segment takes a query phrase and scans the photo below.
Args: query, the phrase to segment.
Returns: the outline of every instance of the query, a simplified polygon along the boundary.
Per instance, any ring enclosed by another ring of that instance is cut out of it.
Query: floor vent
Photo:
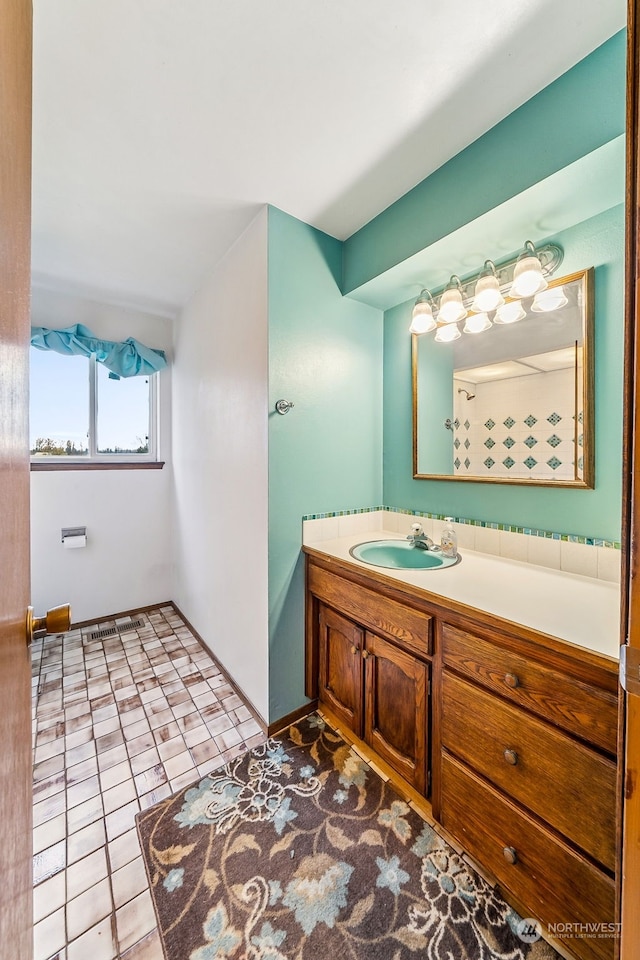
[[[143,619],[135,619],[110,627],[105,628],[92,632],[89,636],[89,640],[95,640],[104,639],[118,635],[125,632],[143,627],[145,625]]]

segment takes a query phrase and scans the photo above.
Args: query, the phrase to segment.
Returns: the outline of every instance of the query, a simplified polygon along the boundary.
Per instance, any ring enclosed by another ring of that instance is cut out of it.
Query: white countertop
[[[431,570],[398,570],[374,566],[355,559],[349,553],[350,548],[365,541],[403,538],[393,532],[376,530],[335,539],[308,543],[309,548],[369,571],[374,570],[395,580],[420,588],[436,596],[453,600],[615,659],[619,656],[619,615],[620,587],[616,584],[468,550],[460,550],[461,562],[453,567]]]

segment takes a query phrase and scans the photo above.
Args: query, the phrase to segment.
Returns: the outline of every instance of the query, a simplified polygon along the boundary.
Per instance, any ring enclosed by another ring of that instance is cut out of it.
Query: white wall
[[[174,523],[174,600],[264,719],[268,716],[268,467],[267,426],[268,383],[267,212],[263,209],[190,301],[176,324],[173,375]]]
[[[79,471],[35,472],[31,474],[32,576],[32,602],[38,614],[59,603],[71,602],[73,622],[98,619],[118,612],[172,599],[170,554],[169,485],[165,470],[111,470],[107,471]],[[60,527],[87,525],[87,547],[67,550],[61,544]]]
[[[38,614],[58,603],[71,602],[74,622],[95,619],[126,610],[172,599],[171,525],[171,367],[160,373],[159,456],[167,462],[162,470],[55,471],[31,472],[32,602]],[[172,351],[172,322],[165,318],[35,288],[32,295],[32,324],[61,328],[81,321],[99,336],[116,340],[134,336],[146,345]],[[62,526],[87,526],[88,547],[75,550],[64,549],[59,539]]]

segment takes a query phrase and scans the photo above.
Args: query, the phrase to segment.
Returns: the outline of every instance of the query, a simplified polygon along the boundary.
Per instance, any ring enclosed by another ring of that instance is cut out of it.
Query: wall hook
[[[276,402],[275,407],[278,414],[284,415],[288,413],[290,409],[294,408],[294,403],[285,399],[281,399]]]

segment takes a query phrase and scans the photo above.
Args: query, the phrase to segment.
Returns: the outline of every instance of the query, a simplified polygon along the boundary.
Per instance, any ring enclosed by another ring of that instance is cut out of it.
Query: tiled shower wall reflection
[[[476,384],[456,379],[454,383],[454,422],[453,426],[454,470],[456,475],[507,477],[525,479],[574,480],[574,394],[575,374],[572,368],[562,370]],[[581,458],[582,428],[580,424],[578,441]]]

